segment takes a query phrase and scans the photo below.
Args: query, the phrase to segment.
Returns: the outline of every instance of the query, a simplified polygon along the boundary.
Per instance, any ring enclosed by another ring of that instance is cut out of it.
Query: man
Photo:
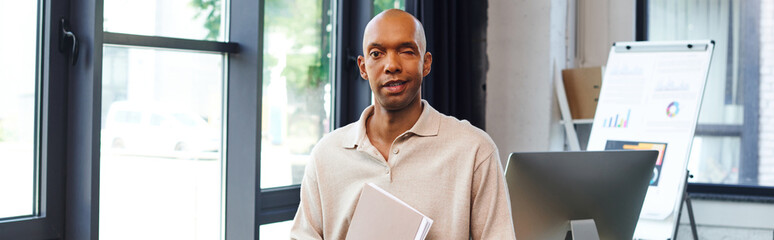
[[[464,121],[441,114],[420,97],[421,80],[431,72],[432,55],[426,51],[424,30],[420,22],[410,14],[393,8],[381,13],[372,19],[366,26],[363,43],[364,56],[359,56],[357,61],[362,78],[368,80],[376,103],[364,110],[359,121],[336,130],[325,136],[314,148],[301,185],[301,200],[291,233],[291,239],[344,239],[362,188],[365,183],[373,182],[434,220],[427,239],[515,239],[509,201],[496,146],[486,133]]]

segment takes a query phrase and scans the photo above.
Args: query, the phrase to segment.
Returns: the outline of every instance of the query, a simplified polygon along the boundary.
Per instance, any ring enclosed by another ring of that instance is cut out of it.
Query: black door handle
[[[70,61],[73,66],[75,65],[78,59],[79,50],[77,38],[70,28],[69,23],[66,19],[62,18],[61,17],[59,25],[59,51],[68,54],[64,51],[70,49],[69,56],[70,54]]]

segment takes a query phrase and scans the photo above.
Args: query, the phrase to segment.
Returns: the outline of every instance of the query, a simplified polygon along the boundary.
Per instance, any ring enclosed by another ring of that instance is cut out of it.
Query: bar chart
[[[626,128],[629,126],[629,122],[631,115],[631,109],[628,109],[625,113],[621,113],[605,118],[603,123],[603,127],[608,128]]]

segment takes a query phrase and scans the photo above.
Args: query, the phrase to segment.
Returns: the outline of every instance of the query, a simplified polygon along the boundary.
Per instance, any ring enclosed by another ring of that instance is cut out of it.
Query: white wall
[[[553,146],[554,150],[561,149],[561,140],[555,139],[562,132],[557,132],[558,115],[554,102],[553,88],[551,83],[552,71],[552,55],[561,49],[555,49],[551,47],[564,32],[560,25],[556,31],[552,31],[552,3],[558,1],[490,1],[488,10],[489,20],[487,32],[487,52],[489,60],[489,70],[487,74],[486,119],[486,129],[499,148],[501,160],[505,163],[508,153],[518,151],[539,151],[548,150]],[[562,67],[565,61],[559,61]],[[552,142],[551,136],[555,137]]]
[[[619,41],[634,41],[635,37],[635,0],[624,1],[606,0],[577,0],[577,44],[578,48],[575,67],[592,67],[605,65],[608,57],[609,50],[613,43]]]

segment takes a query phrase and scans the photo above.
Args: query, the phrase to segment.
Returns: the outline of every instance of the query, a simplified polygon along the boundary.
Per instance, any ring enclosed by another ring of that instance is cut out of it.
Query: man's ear
[[[365,58],[362,56],[358,56],[357,61],[357,62],[361,77],[366,80],[368,80],[367,71],[366,73]]]
[[[423,71],[423,77],[425,77],[430,73],[431,69],[432,59],[432,55],[430,52],[426,52],[424,56]]]

